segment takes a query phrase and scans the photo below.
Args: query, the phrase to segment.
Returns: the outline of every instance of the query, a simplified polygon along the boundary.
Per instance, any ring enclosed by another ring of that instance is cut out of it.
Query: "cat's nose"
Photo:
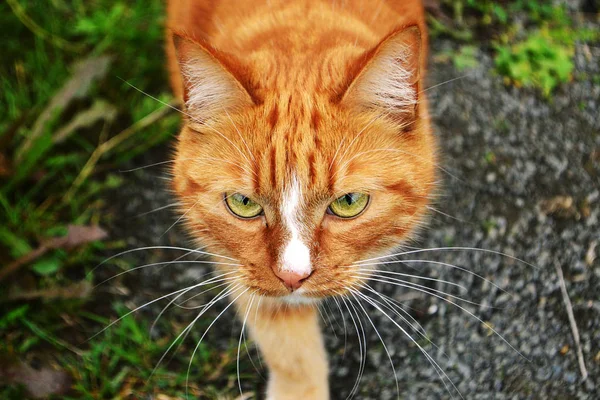
[[[298,289],[307,278],[311,275],[312,271],[300,272],[282,271],[276,270],[275,273],[278,278],[282,280],[282,281],[289,289],[293,291]]]
[[[275,268],[275,273],[289,289],[293,291],[298,289],[302,284],[304,280],[310,276],[312,272],[310,256],[310,250],[302,241],[297,238],[293,238],[290,242],[286,244],[281,262],[281,268]]]

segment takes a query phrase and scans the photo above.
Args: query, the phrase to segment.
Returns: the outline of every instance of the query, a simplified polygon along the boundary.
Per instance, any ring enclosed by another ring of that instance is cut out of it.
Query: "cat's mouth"
[[[318,288],[312,285],[303,286],[295,290],[291,290],[283,287],[280,289],[269,287],[249,287],[250,291],[269,299],[286,304],[295,305],[301,305],[316,304],[322,300],[344,294],[349,289],[344,285],[340,284],[339,286]]]
[[[320,266],[312,271],[307,278],[302,280],[301,284],[295,287],[291,286],[275,274],[264,274],[264,271],[254,271],[260,273],[255,276],[252,274],[248,275],[246,280],[242,284],[247,287],[250,293],[254,293],[262,297],[287,304],[315,304],[325,299],[345,295],[349,290],[358,288],[364,283],[367,273],[359,275],[350,273],[337,267],[330,267]]]

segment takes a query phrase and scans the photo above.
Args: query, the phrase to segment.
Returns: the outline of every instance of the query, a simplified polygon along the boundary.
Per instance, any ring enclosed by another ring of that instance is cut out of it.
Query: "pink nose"
[[[302,272],[300,273],[288,271],[284,271],[274,270],[275,274],[289,289],[293,291],[298,289],[302,285],[303,281],[307,279],[311,274],[313,272]]]

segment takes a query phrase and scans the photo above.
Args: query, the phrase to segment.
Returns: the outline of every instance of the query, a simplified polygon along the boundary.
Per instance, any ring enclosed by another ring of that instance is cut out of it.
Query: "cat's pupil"
[[[243,206],[247,206],[249,202],[250,201],[248,197],[244,197],[242,201],[242,203],[245,205]]]
[[[350,194],[346,194],[344,197],[346,202],[347,202],[348,205],[352,205],[354,201],[354,199],[352,195]]]

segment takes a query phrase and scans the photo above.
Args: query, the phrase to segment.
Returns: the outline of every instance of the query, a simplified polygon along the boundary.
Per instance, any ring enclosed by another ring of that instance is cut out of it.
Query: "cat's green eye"
[[[230,211],[235,215],[241,218],[253,218],[258,216],[262,214],[263,209],[260,205],[251,199],[241,194],[237,193],[231,194],[225,194],[225,201]]]
[[[369,202],[370,196],[363,193],[348,193],[338,198],[330,204],[328,211],[337,216],[343,218],[352,218],[357,216],[365,210]]]

